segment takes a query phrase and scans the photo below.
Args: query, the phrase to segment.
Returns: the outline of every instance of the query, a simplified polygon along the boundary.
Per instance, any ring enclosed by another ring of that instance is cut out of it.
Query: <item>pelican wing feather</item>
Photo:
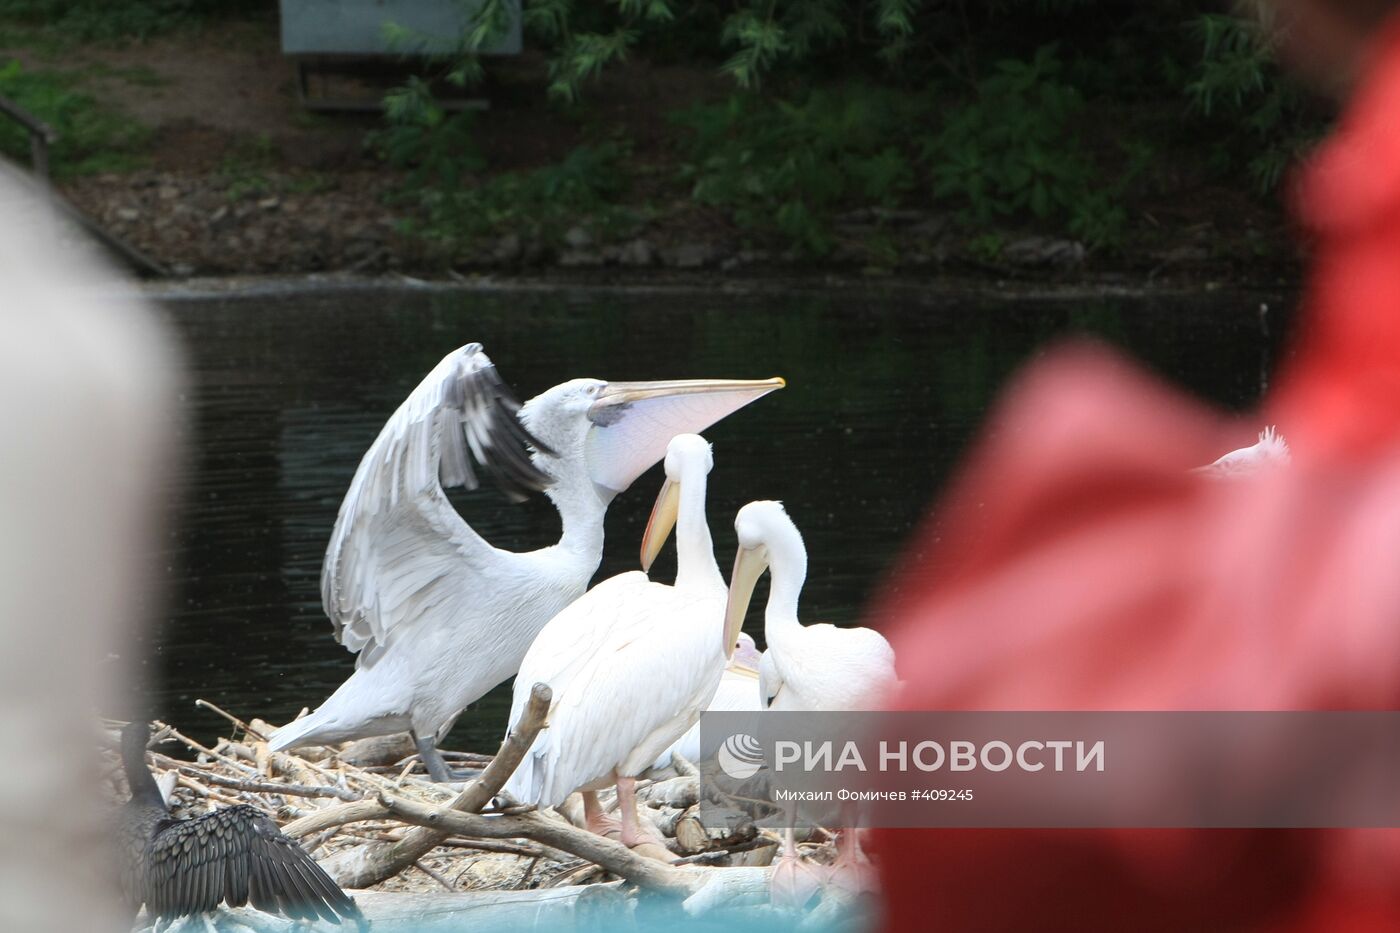
[[[863,627],[839,627],[825,623],[805,625],[801,630],[801,651],[765,652],[765,658],[772,656],[772,665],[782,685],[768,708],[783,710],[870,710],[883,693],[897,684],[894,652],[888,641],[878,631]]]
[[[361,461],[339,511],[323,566],[321,584],[323,605],[334,626],[337,640],[352,652],[360,652],[359,664],[373,664],[393,632],[408,627],[430,609],[451,600],[468,600],[500,554],[463,520],[444,494],[444,486],[478,487],[481,471],[513,499],[543,488],[550,480],[530,460],[530,449],[552,453],[526,430],[518,418],[519,405],[478,343],[471,343],[449,354],[426,376],[389,419]]]

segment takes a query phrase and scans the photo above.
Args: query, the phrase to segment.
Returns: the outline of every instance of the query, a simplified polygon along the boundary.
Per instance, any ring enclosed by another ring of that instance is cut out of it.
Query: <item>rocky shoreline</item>
[[[1009,233],[990,251],[984,237],[969,241],[949,216],[910,210],[858,209],[838,218],[835,249],[821,259],[749,243],[735,232],[663,217],[627,239],[602,243],[582,225],[569,228],[556,242],[509,232],[489,241],[449,249],[406,231],[403,212],[392,205],[399,179],[394,173],[366,170],[325,173],[272,173],[241,179],[210,172],[149,171],[78,178],[62,188],[71,201],[113,234],[162,265],[172,277],[327,273],[445,277],[479,274],[537,275],[555,272],[628,275],[722,273],[728,275],[778,274],[932,278],[945,276],[1059,282],[1224,281],[1234,285],[1285,284],[1296,281],[1298,268],[1283,244],[1271,258],[1245,257],[1217,247],[1208,229],[1183,242],[1114,255],[1097,254],[1075,240],[1030,233]],[[897,258],[887,254],[891,239],[901,246]]]

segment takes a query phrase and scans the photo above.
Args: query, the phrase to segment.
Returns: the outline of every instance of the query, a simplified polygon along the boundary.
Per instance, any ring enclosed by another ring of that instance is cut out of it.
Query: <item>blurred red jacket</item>
[[[1309,162],[1295,188],[1295,210],[1312,240],[1313,260],[1293,352],[1258,422],[1242,427],[1157,384],[1101,348],[1072,346],[1031,368],[1008,393],[980,443],[897,574],[875,619],[891,633],[906,689],[893,701],[899,709],[1400,709],[1400,17],[1378,36],[1371,64],[1336,132]],[[886,930],[1161,930],[1400,931],[1400,834],[1389,830],[876,831],[871,841],[886,893]],[[1189,470],[1246,444],[1265,423],[1276,423],[1293,447],[1292,465],[1243,481],[1213,482]]]

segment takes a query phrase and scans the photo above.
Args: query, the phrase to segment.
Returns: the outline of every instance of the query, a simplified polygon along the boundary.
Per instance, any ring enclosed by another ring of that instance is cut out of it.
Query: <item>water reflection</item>
[[[807,539],[811,562],[802,615],[809,621],[852,622],[1011,371],[1054,336],[1090,332],[1122,344],[1165,376],[1218,403],[1239,407],[1256,399],[1271,340],[1260,326],[1259,304],[1276,296],[1222,295],[1158,298],[916,300],[867,294],[740,296],[701,292],[641,294],[602,290],[516,293],[380,289],[355,292],[230,296],[166,302],[189,346],[193,376],[189,467],[181,519],[166,556],[172,598],[164,627],[153,637],[158,713],[208,739],[222,730],[222,722],[192,706],[200,695],[241,714],[281,721],[326,697],[349,673],[354,659],[334,642],[318,596],[320,564],[339,503],[362,453],[403,397],[448,350],[478,339],[523,398],[576,375],[615,379],[785,376],[790,385],[709,430],[717,462],[711,478],[711,521],[722,568],[733,559],[732,516],[753,498],[782,498]],[[453,497],[473,526],[496,544],[522,550],[547,543],[558,535],[558,518],[544,499],[517,507],[484,490]],[[661,473],[655,468],[616,501],[608,516],[604,576],[636,567],[638,541]],[[498,689],[460,719],[449,745],[492,748],[503,728],[509,693]],[[763,589],[759,590],[746,628],[760,637]],[[673,571],[668,555],[657,566],[663,580]]]

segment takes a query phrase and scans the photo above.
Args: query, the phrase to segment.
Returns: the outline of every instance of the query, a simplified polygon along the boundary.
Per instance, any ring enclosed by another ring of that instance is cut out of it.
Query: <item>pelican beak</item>
[[[768,566],[767,548],[748,549],[741,546],[737,553],[731,576],[723,632],[726,659],[732,657],[757,581]]]
[[[640,561],[643,572],[648,572],[667,540],[677,521],[680,498],[680,484],[667,478],[663,484],[648,521],[641,544]]]
[[[592,424],[586,440],[586,458],[591,479],[614,495],[625,490],[634,480],[663,457],[670,439],[681,433],[699,433],[743,406],[785,385],[783,378],[759,380],[720,380],[700,379],[606,384],[589,408],[588,417]]]

